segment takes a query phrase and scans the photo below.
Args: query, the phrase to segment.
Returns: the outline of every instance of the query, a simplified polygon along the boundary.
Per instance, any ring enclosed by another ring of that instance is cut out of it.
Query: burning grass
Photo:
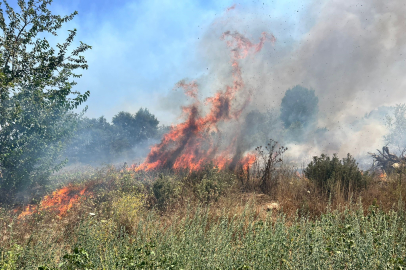
[[[405,213],[403,207],[406,191],[405,179],[400,183],[396,175],[391,176],[384,182],[372,175],[368,187],[346,199],[338,186],[329,198],[310,181],[291,168],[282,165],[276,172],[277,182],[276,191],[269,194],[260,194],[261,180],[252,172],[247,180],[246,171],[235,172],[206,166],[201,171],[157,172],[135,172],[124,169],[107,168],[85,175],[88,180],[77,178],[76,184],[69,185],[48,195],[36,206],[30,206],[38,211],[24,217],[10,209],[0,209],[0,266],[5,269],[36,269],[40,266],[46,266],[50,269],[148,269],[167,268],[178,269],[253,268],[257,269],[300,268],[305,265],[311,268],[378,268],[384,265],[392,267],[404,267],[406,251]],[[58,201],[70,204],[72,200],[57,200],[57,194],[73,198],[75,203],[61,215],[51,207],[46,209],[44,201]],[[268,211],[270,203],[279,204],[272,211]]]

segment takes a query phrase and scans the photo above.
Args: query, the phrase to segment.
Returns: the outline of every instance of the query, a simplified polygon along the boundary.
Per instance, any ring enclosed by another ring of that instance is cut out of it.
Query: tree
[[[70,31],[64,43],[58,43],[54,49],[44,36],[51,35],[57,36],[57,32],[63,24],[73,19],[77,12],[62,17],[51,13],[48,7],[53,0],[17,0],[21,12],[17,12],[4,0],[5,10],[0,6],[0,75],[0,197],[8,202],[17,192],[37,184],[41,185],[45,183],[48,175],[62,166],[64,162],[56,162],[63,147],[73,133],[79,116],[72,111],[86,101],[89,95],[89,90],[82,94],[73,90],[74,78],[78,78],[82,75],[73,72],[78,69],[87,69],[88,65],[82,53],[92,47],[81,42],[78,47],[68,52],[76,35],[76,29]]]
[[[285,128],[289,128],[293,125],[296,127],[301,126],[299,127],[305,128],[317,120],[318,108],[318,97],[315,95],[314,90],[310,90],[299,85],[298,85],[290,89],[287,90],[282,100],[280,112],[281,112],[280,117],[284,124]]]
[[[158,137],[163,135],[167,128],[163,127],[158,128],[158,119],[146,109],[140,109],[135,115],[127,112],[120,112],[112,118],[112,125],[103,117],[96,119],[85,118],[81,119],[73,140],[67,148],[65,154],[68,158],[70,162],[77,162],[89,164],[93,164],[110,163],[116,161],[129,160],[140,154],[143,150],[147,148],[148,139],[158,139]]]
[[[157,135],[159,122],[155,116],[149,112],[149,111],[146,107],[145,109],[141,108],[135,115],[135,121],[139,131],[138,132],[137,137],[139,142],[142,141],[146,140],[150,138],[154,138]]]
[[[78,162],[88,164],[95,164],[108,163],[112,161],[114,157],[113,145],[115,137],[113,126],[103,117],[88,119],[90,118],[85,118],[81,119],[74,137],[66,149],[64,156],[66,156],[71,163]]]
[[[150,110],[146,109],[140,108],[138,112],[134,116],[130,113],[126,112],[120,112],[115,116],[113,117],[112,121],[114,125],[117,129],[117,134],[120,139],[128,142],[129,146],[132,147],[141,142],[151,138],[155,138],[158,132],[158,128],[159,122],[155,116],[148,111]]]

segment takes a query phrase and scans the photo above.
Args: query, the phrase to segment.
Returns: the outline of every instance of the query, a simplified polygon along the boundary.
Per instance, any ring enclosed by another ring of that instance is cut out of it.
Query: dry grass
[[[161,177],[158,173],[146,174],[129,172],[112,168],[106,168],[101,171],[83,174],[86,179],[75,176],[74,182],[78,185],[89,186],[91,193],[70,209],[67,214],[61,217],[51,211],[42,211],[18,219],[19,212],[6,207],[0,208],[0,252],[15,251],[19,248],[40,246],[53,251],[48,254],[37,254],[29,260],[46,261],[51,257],[57,259],[52,263],[58,263],[64,254],[71,251],[80,238],[78,231],[84,223],[96,225],[93,237],[105,242],[123,229],[138,238],[140,221],[164,233],[175,228],[184,228],[184,217],[199,218],[195,215],[207,215],[206,231],[226,218],[229,222],[244,217],[248,210],[250,218],[246,220],[244,227],[248,228],[252,222],[265,221],[268,217],[275,221],[284,213],[285,225],[294,224],[298,218],[304,217],[310,220],[315,220],[328,211],[351,209],[361,198],[364,214],[368,213],[371,205],[386,213],[399,210],[399,206],[406,201],[406,179],[399,181],[398,176],[393,176],[384,181],[377,176],[371,177],[368,187],[357,193],[353,193],[347,201],[338,185],[330,197],[322,192],[310,181],[290,169],[280,170],[277,175],[276,188],[271,194],[263,194],[255,184],[260,182],[252,175],[248,181],[243,182],[238,174],[231,172],[210,172],[211,179],[207,180],[204,175],[173,174],[167,173],[165,177],[171,183],[167,205],[163,208],[159,208],[153,192],[154,182]],[[271,217],[268,207],[269,203],[277,203],[281,208],[272,210]],[[216,196],[201,196],[204,191]],[[228,183],[221,186],[217,181],[223,181]],[[211,193],[210,188],[216,189],[216,193]],[[146,234],[151,234],[148,230],[143,229]],[[206,197],[210,201],[201,201]],[[201,183],[207,183],[203,187]]]

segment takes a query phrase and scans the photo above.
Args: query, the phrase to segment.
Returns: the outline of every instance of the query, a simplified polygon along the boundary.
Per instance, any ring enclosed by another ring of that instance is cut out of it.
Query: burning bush
[[[336,191],[344,191],[344,197],[348,199],[349,192],[359,190],[366,186],[366,180],[367,174],[363,174],[358,167],[355,159],[349,154],[341,162],[335,153],[331,159],[323,153],[320,157],[315,156],[304,171],[305,176],[316,184],[321,190],[329,195]]]

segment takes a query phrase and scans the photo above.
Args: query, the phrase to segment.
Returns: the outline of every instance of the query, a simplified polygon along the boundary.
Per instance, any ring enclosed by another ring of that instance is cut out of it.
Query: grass
[[[402,269],[406,267],[406,216],[404,208],[406,185],[395,175],[384,181],[371,176],[368,187],[345,199],[338,185],[329,198],[310,181],[299,176],[289,168],[278,170],[276,177],[278,183],[271,194],[259,194],[259,179],[252,175],[248,178],[240,173],[216,170],[209,167],[198,173],[170,172],[136,173],[121,169],[107,167],[103,169],[60,175],[61,183],[71,183],[88,188],[91,192],[82,198],[62,217],[51,211],[39,211],[23,218],[18,218],[19,212],[9,207],[0,208],[0,269],[366,269]],[[281,207],[280,211],[267,211],[266,204],[277,201]]]

